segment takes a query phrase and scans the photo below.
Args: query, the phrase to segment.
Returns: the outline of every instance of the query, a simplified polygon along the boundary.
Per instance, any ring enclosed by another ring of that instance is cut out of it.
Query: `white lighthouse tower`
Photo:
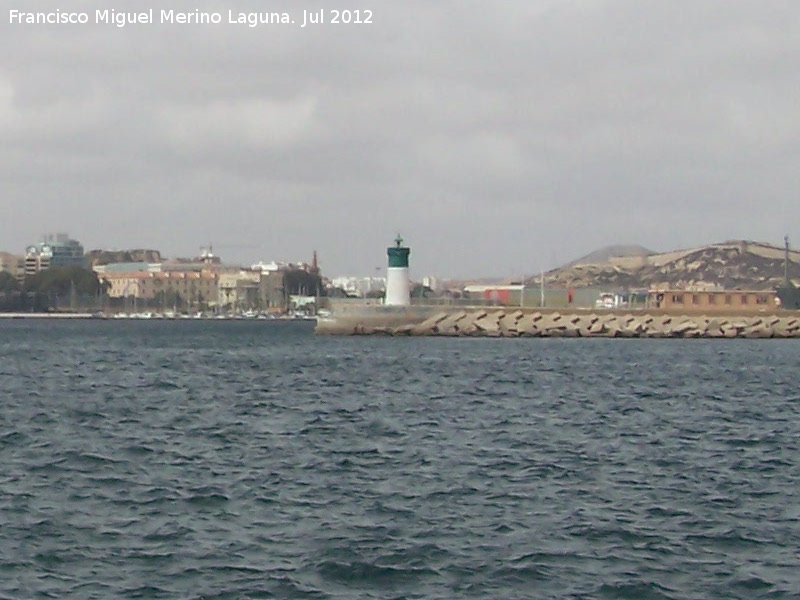
[[[408,259],[410,252],[410,248],[402,246],[403,241],[399,234],[395,240],[395,246],[387,248],[388,260],[387,279],[385,301],[385,305],[398,306],[406,306],[410,305],[410,288],[408,268]]]

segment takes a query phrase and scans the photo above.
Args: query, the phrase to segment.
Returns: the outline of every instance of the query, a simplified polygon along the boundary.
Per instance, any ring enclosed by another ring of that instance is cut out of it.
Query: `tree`
[[[19,285],[16,279],[10,273],[4,272],[0,272],[0,311],[12,311],[24,309],[24,298],[19,290]]]
[[[26,278],[23,287],[26,292],[34,292],[45,294],[65,295],[73,292],[80,296],[97,296],[101,289],[101,285],[95,272],[79,266],[59,266],[46,269]]]
[[[348,294],[345,290],[340,287],[333,287],[329,289],[322,295],[327,296],[331,298],[355,298],[355,295]]]
[[[14,276],[7,272],[3,271],[4,272],[0,272],[0,292],[9,293],[19,291],[19,284]]]
[[[179,307],[184,301],[180,294],[174,290],[159,290],[154,297],[154,304],[165,309],[171,309],[174,307]]]
[[[435,295],[433,291],[430,287],[419,284],[415,284],[409,293],[412,298],[430,298]]]
[[[285,287],[287,295],[299,295],[314,296],[321,295],[323,287],[320,275],[311,273],[301,269],[290,269],[285,272]]]

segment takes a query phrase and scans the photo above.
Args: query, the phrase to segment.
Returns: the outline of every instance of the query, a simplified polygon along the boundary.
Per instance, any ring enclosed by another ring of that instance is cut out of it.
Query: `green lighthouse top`
[[[394,241],[395,241],[396,247],[390,247],[387,249],[388,259],[388,267],[408,267],[408,259],[410,252],[410,248],[404,247],[402,245],[403,241],[402,237],[398,234]]]

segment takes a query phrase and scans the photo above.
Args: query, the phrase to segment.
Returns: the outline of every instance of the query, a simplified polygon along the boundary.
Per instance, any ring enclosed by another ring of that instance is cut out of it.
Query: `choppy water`
[[[789,341],[337,338],[312,336],[310,324],[255,322],[12,322],[0,325],[0,598],[743,598],[797,598],[800,594],[800,397],[797,342]]]

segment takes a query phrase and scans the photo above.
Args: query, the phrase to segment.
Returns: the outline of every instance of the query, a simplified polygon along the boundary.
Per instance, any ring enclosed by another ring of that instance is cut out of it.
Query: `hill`
[[[638,245],[610,245],[595,251],[569,263],[560,268],[564,268],[581,265],[596,265],[608,263],[615,259],[619,258],[649,256],[657,253]]]
[[[643,248],[635,246],[613,246],[600,250],[545,274],[545,284],[549,286],[580,288],[604,288],[610,291],[640,289],[727,289],[772,290],[784,281],[784,249],[773,245],[743,240],[735,240],[694,248],[662,253],[652,253]],[[790,255],[789,276],[796,285],[800,280],[800,252],[792,251]],[[539,277],[528,282],[533,285],[538,284]]]

